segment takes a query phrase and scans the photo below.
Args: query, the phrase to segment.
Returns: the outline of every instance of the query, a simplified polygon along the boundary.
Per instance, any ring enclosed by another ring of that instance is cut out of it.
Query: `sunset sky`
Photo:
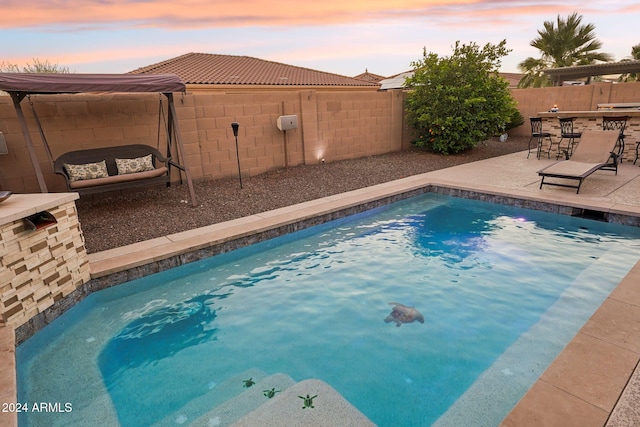
[[[485,44],[489,42],[496,44],[505,38],[511,54],[502,60],[502,72],[518,72],[517,64],[529,56],[539,57],[539,51],[528,45],[545,22],[577,12],[583,16],[583,23],[594,23],[596,36],[603,44],[601,51],[613,54],[616,61],[630,55],[632,46],[640,43],[640,1],[620,0],[370,0],[277,1],[240,0],[1,0],[0,5],[0,39],[2,43],[0,62],[22,66],[36,59],[67,67],[76,73],[121,73],[190,52],[243,55],[350,76],[367,71],[388,77],[411,69],[410,63],[422,58],[423,48],[440,55],[449,55],[455,42]]]

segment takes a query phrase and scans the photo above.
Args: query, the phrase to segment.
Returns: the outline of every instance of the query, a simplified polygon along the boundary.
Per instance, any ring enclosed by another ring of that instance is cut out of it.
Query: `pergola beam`
[[[562,67],[542,70],[544,73],[549,76],[555,85],[564,81],[572,80],[582,78],[590,78],[594,76],[629,73],[640,73],[640,60],[631,60],[612,63],[605,63],[566,67]]]

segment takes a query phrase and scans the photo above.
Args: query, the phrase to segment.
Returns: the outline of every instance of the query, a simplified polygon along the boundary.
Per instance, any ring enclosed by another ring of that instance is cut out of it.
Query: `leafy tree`
[[[69,68],[65,66],[59,66],[57,63],[53,64],[47,60],[42,61],[36,58],[34,58],[32,63],[27,63],[25,66],[21,67],[16,64],[5,63],[5,62],[0,63],[0,72],[30,73],[70,73]]]
[[[640,73],[626,73],[619,76],[619,81],[627,82],[634,81],[640,81]],[[623,61],[627,60],[631,61],[632,60],[640,60],[640,44],[636,44],[638,45],[633,46],[631,50],[631,56],[623,60]]]
[[[514,115],[515,103],[508,88],[508,82],[498,75],[500,60],[510,52],[506,47],[506,39],[497,45],[487,44],[481,48],[474,43],[467,45],[456,42],[452,55],[448,57],[440,57],[436,54],[423,51],[423,59],[412,63],[415,70],[414,75],[406,80],[406,86],[411,89],[406,100],[407,121],[416,132],[415,145],[429,148],[438,153],[457,153],[475,147],[480,142],[503,131]]]
[[[603,45],[595,38],[595,26],[591,24],[582,25],[582,16],[574,12],[565,20],[558,16],[556,21],[544,21],[544,30],[538,30],[538,37],[531,41],[530,45],[540,50],[542,56],[536,59],[531,57],[527,58],[518,65],[520,70],[525,74],[518,84],[519,87],[537,87],[552,86],[552,81],[543,73],[543,69],[592,64],[597,61],[609,62],[613,58],[611,54],[597,52]]]

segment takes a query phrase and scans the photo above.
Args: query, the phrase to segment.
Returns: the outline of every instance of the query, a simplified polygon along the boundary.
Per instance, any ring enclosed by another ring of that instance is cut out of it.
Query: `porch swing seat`
[[[186,159],[173,96],[177,92],[186,93],[186,86],[178,76],[171,74],[137,75],[133,74],[98,74],[0,73],[0,90],[8,92],[11,97],[40,190],[44,193],[48,192],[46,181],[39,161],[21,105],[22,100],[32,94],[40,95],[90,93],[110,93],[151,92],[160,93],[167,98],[168,106],[166,124],[167,143],[166,158],[161,155],[157,148],[139,144],[80,150],[66,153],[54,160],[35,109],[30,101],[46,153],[53,167],[55,173],[64,176],[68,190],[84,194],[124,189],[161,183],[170,186],[171,167],[177,167],[181,182],[183,173],[186,179],[192,206],[198,206],[190,172],[186,164],[179,164]],[[150,164],[140,169],[125,167],[126,172],[118,171],[115,159],[136,160],[151,155],[150,163],[147,158],[142,164]],[[171,148],[175,143],[176,157],[172,160]],[[86,166],[92,162],[100,165]],[[92,169],[96,169],[99,173],[93,174]]]
[[[165,157],[155,148],[141,143],[133,145],[115,146],[74,151],[63,154],[54,161],[54,172],[64,178],[69,192],[77,192],[82,195],[122,190],[133,188],[160,185],[170,186],[170,170],[171,166],[180,167]],[[151,156],[149,161],[153,168],[125,173],[118,169],[116,159],[128,161],[145,158],[148,160],[147,156]],[[106,167],[106,172],[96,176],[81,177],[73,174],[73,167],[83,168],[89,165],[101,164],[103,160]]]

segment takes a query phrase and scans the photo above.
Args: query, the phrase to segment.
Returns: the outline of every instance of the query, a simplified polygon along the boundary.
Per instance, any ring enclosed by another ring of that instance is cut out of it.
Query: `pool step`
[[[264,391],[274,389],[277,391],[274,396],[274,399],[289,387],[295,384],[294,380],[286,374],[279,373],[262,378],[249,388],[245,388],[242,392],[218,405],[188,425],[191,427],[228,426],[234,423],[241,417],[259,407],[270,399],[264,395]]]
[[[190,401],[184,405],[178,410],[172,413],[153,425],[153,427],[173,427],[181,425],[190,425],[196,419],[204,414],[206,414],[216,407],[248,390],[255,389],[262,380],[269,376],[266,373],[258,369],[252,368],[229,378],[218,384],[210,383],[208,392]],[[251,378],[256,384],[248,389],[244,387],[244,381]]]
[[[339,393],[323,381],[316,379],[308,379],[296,383],[267,401],[235,422],[231,427],[286,427],[334,427],[338,426],[361,427],[375,427],[375,424],[350,403]],[[304,400],[299,397],[308,395],[314,398],[307,406]]]
[[[212,387],[209,392],[191,401],[159,422],[153,427],[173,427],[182,425],[192,427],[228,426],[237,427],[269,427],[296,426],[333,427],[340,425],[355,427],[369,427],[376,426],[370,420],[329,385],[320,380],[310,379],[297,382],[287,375],[282,373],[268,375],[257,369],[250,369]],[[313,401],[313,408],[304,408],[305,402],[299,397],[308,395],[317,396]],[[265,397],[265,391],[273,389],[279,391],[271,398]],[[244,380],[252,378],[255,384],[248,388],[244,387]]]

